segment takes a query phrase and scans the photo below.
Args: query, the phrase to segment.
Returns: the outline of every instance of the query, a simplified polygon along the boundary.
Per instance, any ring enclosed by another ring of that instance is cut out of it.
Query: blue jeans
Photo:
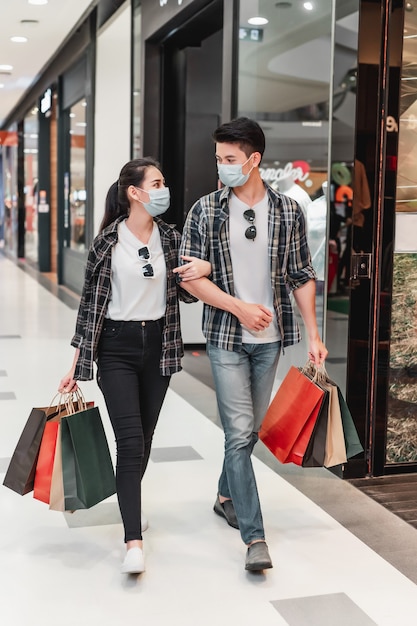
[[[219,495],[232,499],[243,541],[247,544],[256,539],[264,539],[265,535],[256,481],[250,456],[258,439],[258,433],[269,404],[281,347],[281,342],[263,344],[243,344],[240,352],[227,351],[211,344],[207,344],[207,351],[210,361],[215,384],[219,412],[225,436],[225,456],[218,487]]]

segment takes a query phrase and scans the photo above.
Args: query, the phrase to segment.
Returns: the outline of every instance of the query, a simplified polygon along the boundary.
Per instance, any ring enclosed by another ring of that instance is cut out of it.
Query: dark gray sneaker
[[[273,567],[266,542],[262,541],[251,544],[247,551],[246,559],[245,564],[245,569],[251,571],[259,571]]]
[[[232,527],[236,529],[240,529],[238,523],[232,500],[227,500],[223,503],[220,503],[218,495],[213,508],[214,512],[220,516],[226,519],[227,523]]]

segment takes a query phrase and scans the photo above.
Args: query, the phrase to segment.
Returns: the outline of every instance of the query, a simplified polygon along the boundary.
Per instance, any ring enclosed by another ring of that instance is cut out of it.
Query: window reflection
[[[399,131],[398,162],[396,200],[395,243],[393,261],[391,318],[388,311],[384,311],[386,318],[391,320],[391,332],[389,366],[389,384],[386,461],[392,463],[417,462],[417,237],[417,54],[416,50],[417,34],[417,13],[411,10],[405,12]],[[381,299],[383,305],[388,298],[391,287],[391,267],[385,279],[383,275]],[[387,131],[391,136],[399,129],[396,121],[393,117],[387,119]]]
[[[39,130],[38,117],[38,110],[35,106],[24,120],[24,184],[25,206],[25,257],[35,263],[38,261],[38,160],[38,134]]]
[[[71,249],[79,251],[85,251],[86,197],[87,199],[86,184],[86,147],[85,143],[86,131],[86,101],[83,99],[71,107],[69,115],[70,119],[70,177],[69,198],[70,224],[71,231],[70,244]]]
[[[348,321],[349,294],[337,294],[338,274],[349,280],[348,257],[350,250],[348,227],[352,217],[353,175],[358,39],[358,2],[318,0],[306,9],[304,3],[240,0],[238,113],[256,119],[265,131],[267,146],[262,164],[262,177],[277,190],[293,198],[299,203],[306,216],[308,240],[317,277],[317,319],[323,335],[327,321],[332,358],[328,360],[328,371],[344,391],[346,382],[347,325],[342,327],[339,320]],[[252,37],[250,22],[254,11],[269,22],[258,27],[259,33]],[[305,358],[306,347],[302,343],[298,352]],[[348,182],[340,177],[340,173],[347,174]],[[334,324],[338,320],[337,337]]]
[[[274,188],[294,199],[299,203],[306,217],[308,236],[315,268],[318,278],[318,291],[321,296],[317,300],[317,310],[319,325],[324,326],[324,288],[326,277],[327,233],[327,188],[330,80],[331,76],[331,28],[333,19],[332,4],[324,1],[314,3],[313,10],[306,11],[300,3],[277,3],[264,0],[256,3],[257,16],[253,15],[254,3],[248,0],[240,1],[239,83],[238,92],[239,114],[254,118],[261,124],[266,136],[266,148],[261,171],[263,178]],[[252,25],[254,16],[268,19],[266,24],[257,27],[259,32],[254,37]],[[348,64],[343,74],[350,68]]]
[[[141,7],[138,0],[135,0],[135,5],[133,11],[133,74],[132,113],[132,152],[133,158],[137,158],[141,156],[141,70],[141,47],[142,43],[141,20]]]
[[[17,170],[18,147],[17,127],[14,123],[8,130],[6,139],[3,144],[3,186],[4,202],[3,229],[4,245],[7,251],[15,257],[17,254]]]

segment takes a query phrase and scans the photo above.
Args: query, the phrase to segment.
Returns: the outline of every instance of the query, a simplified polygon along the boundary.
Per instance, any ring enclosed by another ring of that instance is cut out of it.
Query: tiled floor
[[[151,526],[145,534],[146,572],[138,577],[124,577],[118,572],[123,555],[122,528],[115,496],[89,510],[72,514],[49,511],[47,506],[28,495],[21,497],[1,485],[0,490],[0,621],[3,626],[67,626],[79,625],[106,626],[133,623],[155,626],[225,626],[232,623],[241,626],[368,626],[415,626],[417,599],[417,531],[345,482],[326,470],[281,466],[260,443],[254,460],[268,540],[275,568],[264,574],[252,575],[243,570],[245,550],[238,533],[212,512],[222,455],[223,437],[217,423],[214,392],[185,371],[174,377],[157,428],[151,460],[144,482],[144,510]],[[73,356],[69,342],[75,322],[75,311],[9,260],[0,255],[0,467],[3,474],[31,407],[49,405],[62,375],[68,370]],[[83,383],[84,394],[99,405],[114,459],[114,441],[102,398],[94,382]],[[297,350],[285,359],[297,359]],[[334,358],[342,357],[333,349]]]

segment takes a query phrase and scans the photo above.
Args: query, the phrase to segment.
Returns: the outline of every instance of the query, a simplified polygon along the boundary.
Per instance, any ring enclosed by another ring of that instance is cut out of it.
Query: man
[[[327,357],[327,351],[319,336],[315,312],[315,277],[307,244],[303,213],[295,201],[275,191],[261,180],[259,167],[265,147],[264,133],[256,122],[247,118],[238,118],[219,127],[214,134],[219,179],[225,187],[199,199],[191,209],[185,222],[180,252],[182,261],[191,255],[211,261],[212,277],[189,281],[192,277],[190,271],[181,266],[176,269],[184,288],[204,302],[203,327],[215,384],[219,412],[225,435],[225,455],[214,510],[232,526],[240,529],[241,536],[247,547],[245,570],[256,571],[273,567],[267,545],[251,456],[263,418],[268,407],[281,348],[299,342],[300,335],[289,297],[289,290],[293,292],[309,337],[309,359],[318,365]]]

